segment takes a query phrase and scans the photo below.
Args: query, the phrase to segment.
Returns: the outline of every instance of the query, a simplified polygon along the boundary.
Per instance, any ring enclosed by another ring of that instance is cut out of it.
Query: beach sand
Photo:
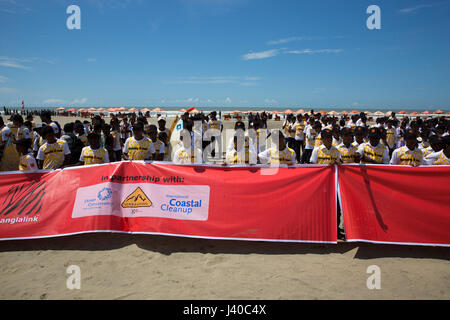
[[[450,248],[342,243],[335,245],[325,245],[208,240],[146,235],[102,234],[97,233],[49,239],[6,241],[0,242],[0,299],[223,299],[239,300],[250,299],[450,299]],[[66,272],[69,265],[78,265],[81,271],[81,289],[67,290],[66,281],[69,276]],[[365,284],[368,278],[367,267],[377,265],[381,270],[381,290],[369,290]]]
[[[0,241],[0,299],[229,299],[233,300],[258,299],[450,299],[450,248],[369,244],[340,242],[336,245],[255,242],[194,239],[175,237],[102,233],[95,233],[65,237],[31,240]],[[66,287],[67,269],[71,265],[78,265],[81,271],[81,290],[70,290]],[[381,290],[368,290],[366,283],[368,278],[367,267],[377,265],[381,270]],[[73,118],[55,117],[62,125]],[[270,128],[281,126],[282,121],[269,123]],[[234,126],[234,121],[224,121],[225,128]]]

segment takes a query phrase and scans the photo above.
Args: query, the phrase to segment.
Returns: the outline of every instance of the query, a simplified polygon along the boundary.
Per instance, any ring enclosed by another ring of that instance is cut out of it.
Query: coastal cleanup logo
[[[131,194],[127,196],[125,200],[121,203],[122,208],[135,208],[150,207],[152,206],[152,202],[142,190],[140,187],[137,187]]]
[[[209,209],[210,187],[202,185],[162,185],[150,183],[121,183],[107,182],[99,184],[78,188],[72,212],[72,218],[81,218],[95,216],[114,216],[122,218],[140,218],[149,217],[164,218],[184,220],[193,220],[204,221],[208,220]]]
[[[42,206],[42,200],[45,194],[46,181],[42,182],[32,183],[27,183],[12,186],[0,199],[0,224],[10,223],[11,224],[29,222],[38,222]]]

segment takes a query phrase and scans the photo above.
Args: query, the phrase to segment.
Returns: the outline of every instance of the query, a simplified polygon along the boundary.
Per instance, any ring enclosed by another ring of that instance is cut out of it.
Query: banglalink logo
[[[1,203],[0,210],[0,216],[7,216],[12,213],[16,213],[18,215],[24,214],[25,215],[35,215],[39,213],[42,207],[42,199],[45,194],[45,190],[46,182],[40,182],[36,183],[17,185],[12,186],[7,192],[2,202],[0,198]]]

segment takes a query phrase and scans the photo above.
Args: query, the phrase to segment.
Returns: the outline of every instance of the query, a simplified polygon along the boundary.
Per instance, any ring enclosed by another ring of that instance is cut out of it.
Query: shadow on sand
[[[168,255],[179,252],[191,252],[217,254],[328,254],[344,254],[357,248],[354,258],[359,259],[370,259],[391,257],[427,259],[435,259],[450,260],[450,248],[421,246],[386,245],[363,243],[356,243],[340,242],[336,245],[329,244],[286,243],[241,241],[198,239],[165,236],[121,234],[111,233],[94,233],[71,236],[40,239],[20,240],[0,241],[0,252],[28,251],[41,250],[68,250],[105,251],[118,249],[135,244],[142,249]]]

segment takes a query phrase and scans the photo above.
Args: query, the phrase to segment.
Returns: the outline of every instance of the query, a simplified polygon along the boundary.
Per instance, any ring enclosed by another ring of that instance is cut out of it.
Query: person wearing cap
[[[195,147],[193,142],[191,142],[192,138],[191,132],[187,129],[183,129],[180,133],[180,140],[182,144],[180,148],[174,153],[173,162],[176,164],[199,164],[203,163],[203,154],[201,148]]]
[[[426,127],[422,127],[421,132],[420,130],[419,136],[417,140],[418,142],[418,146],[422,151],[423,153],[423,150],[428,148],[429,146],[430,148],[430,140],[429,142],[430,134],[430,130]]]
[[[238,133],[243,135],[246,136],[247,136],[246,130],[244,122],[240,121],[237,121],[234,126],[234,134],[228,141],[228,143],[226,149],[226,153],[233,150],[234,148],[234,138]]]
[[[294,150],[296,153],[297,158],[297,162],[300,163],[301,161],[301,154],[303,153],[304,149],[304,138],[305,134],[304,131],[306,124],[303,118],[302,114],[298,114],[296,118],[296,121],[294,125],[295,131],[295,146]]]
[[[205,139],[210,140],[213,148],[212,149],[211,153],[212,157],[216,157],[215,156],[216,144],[217,146],[219,151],[221,148],[221,133],[223,129],[223,126],[221,120],[217,119],[217,115],[216,111],[214,111],[209,114],[210,119],[208,122],[207,130],[205,135]]]
[[[151,140],[143,136],[143,123],[138,122],[133,125],[132,129],[133,133],[133,136],[127,139],[124,144],[123,154],[124,160],[150,160],[152,156],[155,152],[154,146]]]
[[[16,145],[16,149],[19,154],[20,158],[19,163],[19,170],[22,171],[33,171],[38,170],[38,166],[37,165],[36,160],[30,148],[32,143],[31,139],[22,139],[12,142]]]
[[[9,130],[9,137],[11,137],[13,141],[15,141],[23,139],[31,139],[31,137],[29,129],[24,125],[24,121],[22,116],[19,114],[14,114],[9,118],[12,122],[7,124],[7,126]],[[6,129],[4,133],[8,132]]]
[[[113,136],[114,140],[113,148],[114,156],[114,161],[117,162],[122,160],[122,142],[120,134],[120,121],[118,118],[114,117],[115,118],[112,118],[110,122],[111,130],[111,135]]]
[[[365,139],[367,134],[367,130],[365,127],[361,127],[359,126],[355,128],[353,132],[354,136],[354,140],[356,140],[351,144],[357,147],[362,144],[366,142]]]
[[[105,123],[102,127],[102,137],[100,141],[100,146],[108,151],[109,162],[115,162],[115,153],[114,151],[115,139],[111,132],[111,127],[110,125]]]
[[[35,139],[33,140],[32,144],[32,148],[35,159],[36,157],[40,147],[44,144],[45,144],[46,140],[42,137],[43,133],[43,129],[48,125],[44,124],[38,124],[36,128],[34,129],[33,129],[36,133]]]
[[[55,136],[54,130],[52,126],[45,126],[42,131],[42,138],[47,141],[39,148],[36,159],[38,160],[38,167],[45,170],[56,169],[60,168],[70,163],[70,150],[67,142],[61,139],[57,139]]]
[[[359,119],[359,115],[355,115],[357,114],[353,115],[352,115],[350,120],[347,122],[346,127],[350,128],[351,129],[355,129],[357,126],[357,120]]]
[[[321,130],[322,132],[323,127],[322,123],[320,121],[316,121],[314,127],[315,131],[319,134],[317,134],[314,142],[314,147],[320,147],[318,146],[322,145],[321,134]]]
[[[130,137],[132,132],[130,122],[129,124],[128,119],[126,116],[124,119],[123,117],[123,122],[121,125],[121,135],[122,143],[126,143],[124,142]]]
[[[258,154],[259,161],[263,164],[278,165],[282,164],[285,165],[296,165],[296,155],[294,150],[288,147],[286,143],[285,138],[281,130],[277,130],[271,135],[272,139],[272,142],[274,146]]]
[[[359,118],[356,122],[356,126],[367,127],[367,123],[366,125],[367,119],[366,114],[363,112],[361,112]]]
[[[313,150],[315,146],[315,141],[319,131],[316,131],[316,129],[321,129],[321,124],[317,121],[317,125],[316,127],[316,122],[314,118],[311,118],[311,123],[305,127],[305,148],[303,154],[302,152],[301,162],[302,164],[306,163],[310,163],[309,161]]]
[[[34,129],[36,126],[36,124],[34,122],[33,115],[29,114],[28,114],[25,119],[31,123],[31,128],[30,130]]]
[[[339,164],[341,161],[341,156],[340,152],[337,148],[332,145],[332,138],[333,140],[332,130],[328,129],[321,130],[321,136],[322,144],[319,146],[314,148],[311,155],[310,162],[314,164],[326,164],[330,165]]]
[[[287,127],[288,128],[286,138],[287,136],[287,143],[290,148],[295,150],[295,137],[296,133],[295,124],[296,120],[293,114],[289,115]]]
[[[335,124],[336,125],[333,125],[331,129],[333,138],[332,140],[332,144],[335,148],[336,147],[342,143],[341,131],[339,125]]]
[[[79,123],[76,123],[74,128],[76,135],[77,138],[86,146],[88,145],[88,141],[87,136],[85,133],[84,127],[83,124]]]
[[[386,144],[388,147],[391,155],[397,145],[397,134],[396,129],[394,126],[394,121],[393,119],[389,119],[387,120],[386,135]]]
[[[53,128],[55,136],[55,137],[59,138],[60,134],[61,134],[59,125],[55,122],[51,120],[51,112],[49,111],[43,111],[40,116],[42,123],[44,123],[52,128]]]
[[[231,150],[227,151],[225,159],[225,163],[229,165],[246,164],[257,164],[257,154],[253,144],[250,143],[250,139],[245,134],[243,130],[238,130],[235,134],[233,138],[233,147]]]
[[[388,147],[380,143],[380,137],[381,139],[379,128],[374,127],[369,129],[368,138],[369,138],[369,142],[362,143],[358,148],[357,152],[361,155],[361,163],[372,164],[388,164],[390,160],[389,155]]]
[[[429,139],[430,146],[429,147],[424,149],[422,147],[421,151],[423,152],[424,156],[424,158],[430,154],[433,153],[441,151],[444,147],[444,145],[443,138],[436,135],[432,135]]]
[[[441,151],[432,153],[425,157],[425,163],[428,165],[450,165],[450,135],[448,135],[443,137],[442,136],[442,140],[444,148]]]
[[[87,137],[89,145],[83,148],[80,157],[78,165],[91,165],[96,164],[109,163],[109,156],[108,151],[104,148],[100,146],[100,141],[99,136],[95,133],[89,133]]]
[[[157,118],[158,128],[158,134],[164,131],[169,138],[169,130],[165,127],[166,123],[166,120],[161,116]],[[166,144],[169,142],[167,141],[162,141]]]
[[[406,145],[397,149],[393,150],[391,161],[390,159],[390,164],[395,165],[402,165],[419,166],[423,164],[423,154],[421,150],[417,146],[417,136],[414,130],[408,128],[403,135]]]
[[[158,131],[156,125],[149,125],[149,129],[148,133],[149,137],[153,144],[154,145],[155,153],[152,157],[152,160],[158,161],[162,161],[164,160],[165,150],[165,146],[164,142],[158,139]]]
[[[341,155],[341,159],[343,163],[359,163],[360,161],[360,157],[359,153],[357,153],[358,146],[353,143],[354,136],[353,131],[349,128],[346,127],[341,129],[342,143],[340,143],[337,147]]]

